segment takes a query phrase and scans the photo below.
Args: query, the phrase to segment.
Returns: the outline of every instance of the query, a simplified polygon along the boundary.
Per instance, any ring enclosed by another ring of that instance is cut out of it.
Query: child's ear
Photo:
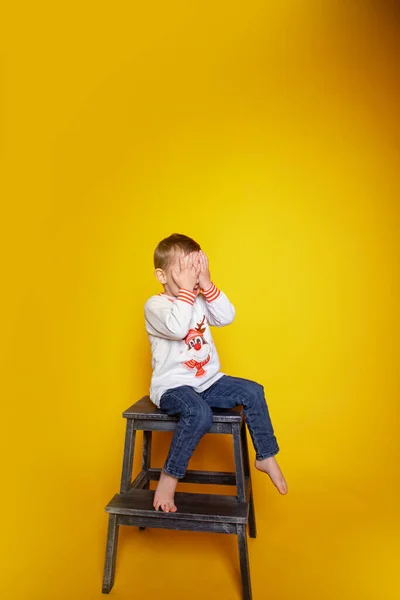
[[[159,268],[158,267],[155,271],[155,276],[159,282],[163,285],[165,285],[167,281],[165,274],[163,270]]]

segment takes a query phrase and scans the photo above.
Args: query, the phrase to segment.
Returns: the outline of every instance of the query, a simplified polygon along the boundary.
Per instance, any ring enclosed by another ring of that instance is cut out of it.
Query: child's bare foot
[[[168,475],[162,469],[160,476],[159,482],[156,489],[154,497],[153,505],[156,510],[159,510],[160,506],[165,513],[172,512],[176,512],[177,508],[174,502],[174,497],[178,479]]]
[[[270,457],[263,460],[255,460],[255,467],[259,470],[268,474],[270,478],[278,490],[282,495],[286,494],[288,490],[287,484],[278,464],[275,457]]]

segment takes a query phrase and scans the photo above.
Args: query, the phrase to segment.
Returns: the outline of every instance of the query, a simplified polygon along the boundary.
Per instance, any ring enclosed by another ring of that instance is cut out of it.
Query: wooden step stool
[[[213,423],[209,433],[231,434],[233,438],[235,472],[224,472],[188,470],[181,482],[202,484],[237,485],[237,496],[177,492],[175,497],[178,509],[177,513],[165,513],[160,510],[156,512],[152,505],[155,492],[149,490],[150,481],[158,481],[162,469],[150,468],[152,431],[173,431],[176,427],[178,418],[169,416],[158,409],[146,396],[126,410],[123,415],[127,420],[120,493],[115,495],[105,509],[109,514],[109,519],[102,593],[108,593],[113,588],[119,525],[129,525],[145,529],[146,527],[237,534],[243,596],[243,600],[252,600],[246,532],[247,523],[250,537],[256,538],[256,526],[245,421],[240,408],[231,410],[213,409]],[[136,430],[143,430],[142,469],[132,482],[132,471]]]

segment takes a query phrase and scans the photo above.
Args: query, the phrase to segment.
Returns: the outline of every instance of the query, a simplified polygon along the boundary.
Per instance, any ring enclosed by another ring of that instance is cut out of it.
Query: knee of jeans
[[[265,402],[264,388],[262,385],[256,382],[252,382],[252,384],[249,395],[249,400],[258,402],[261,401]]]
[[[213,414],[211,409],[208,405],[204,404],[199,404],[194,412],[197,426],[205,432],[206,432],[211,428],[213,421]]]

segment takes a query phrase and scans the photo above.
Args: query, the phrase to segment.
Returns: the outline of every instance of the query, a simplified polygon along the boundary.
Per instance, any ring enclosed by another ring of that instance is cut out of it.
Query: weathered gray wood
[[[254,496],[252,488],[251,487],[251,492],[249,502],[249,516],[248,520],[249,534],[250,538],[255,538],[257,537],[256,516],[255,518]]]
[[[143,433],[143,437],[142,460],[142,470],[146,471],[149,470],[151,462],[151,457],[152,435],[152,431],[146,431],[146,429]]]
[[[254,506],[246,431],[241,408],[231,410],[213,409],[213,424],[209,433],[233,434],[235,465],[235,472],[197,471],[187,471],[186,476],[180,481],[188,483],[206,483],[237,486],[237,496],[222,496],[214,494],[193,494],[178,492],[175,498],[178,508],[177,513],[166,513],[155,511],[152,505],[155,493],[148,489],[151,481],[158,481],[162,469],[151,468],[151,451],[152,431],[172,431],[176,429],[178,419],[167,415],[155,407],[147,395],[122,414],[127,420],[120,494],[116,494],[106,508],[109,518],[103,586],[103,593],[109,593],[113,585],[119,525],[130,525],[143,529],[147,527],[177,530],[206,531],[220,533],[237,534],[243,590],[243,600],[251,600],[251,590],[246,533],[246,524],[248,524],[250,536],[255,538],[256,532]],[[137,430],[143,430],[142,470],[131,483],[134,453],[135,435]]]
[[[148,517],[125,515],[119,515],[118,517],[120,525],[128,525],[138,527],[141,529],[150,528],[158,528],[174,530],[182,530],[204,532],[222,533],[229,534],[237,534],[236,525],[231,523],[219,523],[203,521],[194,521],[182,518],[178,519],[156,519]]]
[[[149,489],[149,485],[150,483],[148,475],[148,472],[142,470],[132,482],[129,491],[136,489]],[[139,527],[140,531],[146,529],[143,527]]]
[[[204,521],[238,523],[246,524],[248,519],[248,503],[238,502],[234,496],[228,496],[213,494],[198,494],[178,492],[175,495],[175,501],[179,511],[175,513],[166,513],[154,510],[153,505],[154,491],[136,489],[124,494],[116,494],[106,507],[106,511],[113,514],[139,516],[148,517],[156,519],[178,519],[183,518],[194,521]]]
[[[142,468],[146,473],[146,481],[142,487],[144,489],[150,489],[150,480],[148,476],[148,472],[150,468],[151,464],[151,458],[152,436],[152,431],[143,431],[143,436],[142,459]],[[142,531],[146,528],[140,525],[139,528]]]
[[[153,431],[174,431],[177,426],[177,421],[159,421],[143,419],[134,419],[134,430]],[[232,423],[215,422],[217,423],[213,423],[208,433],[231,434],[232,432]],[[132,421],[129,418],[128,421]]]
[[[242,583],[242,600],[251,600],[252,598],[251,584],[249,563],[247,543],[246,533],[246,529],[244,525],[237,525],[238,545],[240,566]]]
[[[177,417],[171,417],[157,408],[147,395],[123,412],[123,417],[130,419],[137,419],[169,421],[178,421]],[[224,423],[240,422],[242,418],[241,408],[239,407],[233,409],[213,409],[214,421],[216,423],[226,422]]]
[[[139,473],[131,484],[129,492],[130,491],[136,489],[148,489],[149,480],[147,471],[140,471],[140,473]]]
[[[247,427],[245,421],[244,421],[242,426],[241,429],[241,436],[243,456],[244,470],[245,477],[249,477],[250,475],[250,470],[249,455],[247,439]]]
[[[246,492],[246,499],[249,503],[249,519],[248,523],[249,531],[249,536],[256,539],[257,533],[255,511],[254,502],[254,498],[251,479],[251,474],[249,454],[248,445],[247,430],[247,426],[244,421],[241,430],[241,435],[243,452],[243,456],[245,477],[248,478],[249,482],[248,489],[249,487],[249,496]]]
[[[102,592],[108,594],[112,589],[114,582],[115,568],[117,548],[118,541],[119,519],[118,515],[110,514],[108,524],[108,530],[106,546],[106,551],[103,582]]]
[[[136,430],[145,431],[174,431],[177,426],[177,421],[171,422],[173,421],[160,421],[148,419],[138,418],[134,420]]]
[[[121,484],[120,489],[121,493],[128,491],[131,485],[134,448],[135,438],[136,433],[134,427],[134,420],[127,420],[126,425],[126,429],[124,449],[123,463],[121,479]]]
[[[202,471],[194,470],[188,470],[183,478],[179,480],[182,483],[212,484],[219,485],[229,485],[236,486],[236,477],[235,473],[231,472]],[[157,481],[159,480],[162,469],[156,468],[150,468],[148,474],[150,481]]]
[[[244,468],[241,438],[240,428],[241,424],[240,423],[236,423],[232,425],[233,433],[233,437],[234,453],[236,474],[237,496],[239,502],[245,502],[246,498],[245,489],[245,481]]]

